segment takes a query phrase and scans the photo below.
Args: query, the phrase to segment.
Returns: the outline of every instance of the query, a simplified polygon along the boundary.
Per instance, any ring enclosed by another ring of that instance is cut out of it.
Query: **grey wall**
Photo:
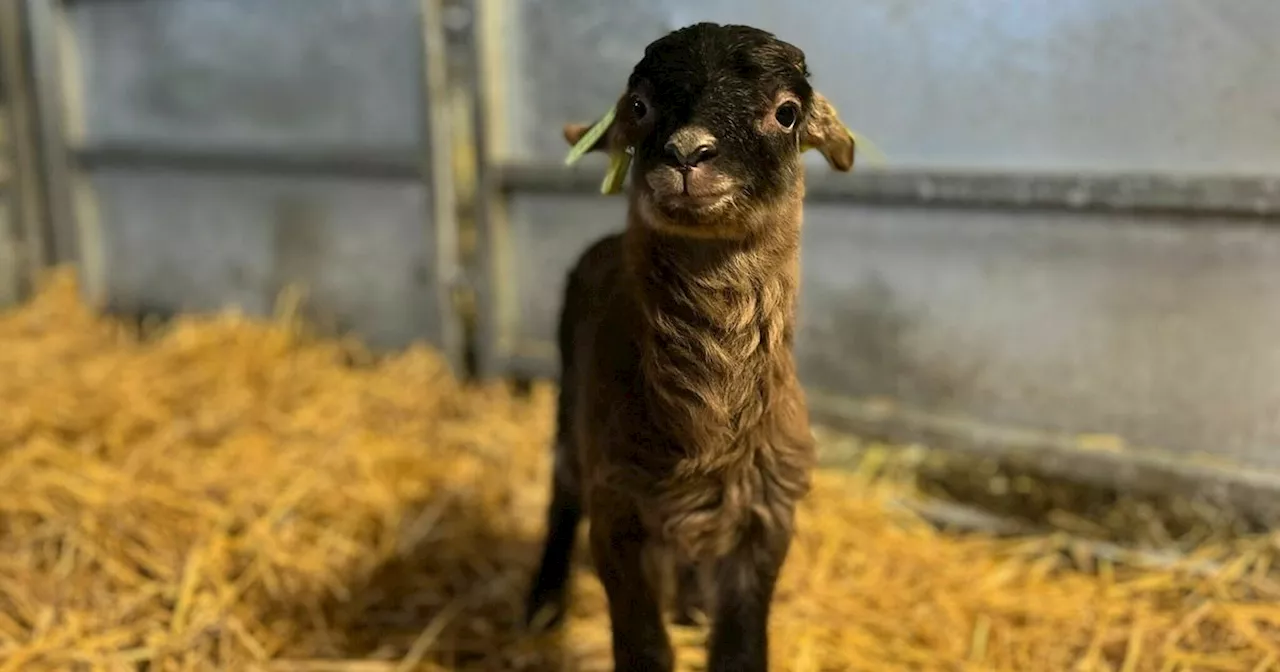
[[[222,0],[110,0],[66,3],[62,17],[72,44],[60,51],[70,153],[87,153],[88,206],[77,209],[75,223],[85,250],[82,261],[97,295],[118,310],[213,310],[232,304],[256,314],[268,313],[285,284],[302,284],[308,292],[313,319],[355,333],[382,348],[425,339],[457,355],[457,318],[442,299],[446,272],[439,260],[455,252],[440,247],[453,223],[436,218],[426,159],[429,100],[424,90],[423,7],[417,0]],[[350,166],[370,161],[392,164],[393,170],[361,175]],[[254,159],[297,164],[299,171],[254,166]],[[236,167],[214,160],[200,165],[202,157],[233,157]],[[154,163],[157,152],[172,163]],[[307,158],[326,157],[324,167]]]
[[[976,211],[940,213],[932,209],[823,206],[808,207],[804,244],[804,274],[798,354],[803,377],[816,390],[855,398],[888,397],[936,412],[978,418],[992,423],[1051,431],[1119,434],[1135,442],[1187,453],[1216,453],[1280,468],[1280,231],[1228,220],[1189,226],[1177,221],[1062,214],[1018,214]],[[512,203],[508,288],[516,296],[518,341],[525,356],[548,357],[560,299],[561,273],[591,239],[615,228],[624,207],[618,199],[521,196]]]
[[[1280,4],[1267,0],[1198,1],[1193,0],[815,0],[800,6],[757,0],[652,0],[522,0],[494,4],[507,14],[502,31],[505,61],[503,124],[509,128],[504,159],[557,158],[564,155],[558,128],[566,121],[592,119],[618,96],[644,45],[669,30],[700,20],[745,23],[771,30],[805,49],[815,84],[831,98],[854,129],[868,135],[889,154],[894,167],[1280,173],[1280,88],[1275,85],[1274,63],[1280,62],[1280,43],[1273,38],[1280,21]]]
[[[415,148],[422,137],[421,53],[418,3],[411,0],[383,0],[373,3],[356,0],[108,0],[104,2],[75,2],[68,6],[79,53],[87,138],[263,147],[291,149],[317,145],[347,148]]]
[[[103,226],[102,247],[107,264],[105,293],[112,308],[124,311],[155,309],[210,312],[233,305],[253,314],[270,314],[279,293],[292,283],[305,287],[313,304],[309,317],[325,328],[358,333],[375,346],[392,347],[437,334],[441,317],[449,307],[439,303],[433,288],[434,240],[427,235],[424,191],[414,182],[353,182],[324,177],[217,176],[115,169],[98,170],[93,177]]]
[[[1182,215],[1127,215],[913,206],[886,207],[824,201],[807,207],[799,356],[804,377],[814,391],[853,400],[883,397],[927,413],[1050,432],[1120,434],[1130,441],[1181,454],[1211,453],[1238,465],[1280,467],[1280,232],[1273,220]],[[644,45],[664,31],[698,20],[744,22],[773,30],[806,49],[816,85],[834,100],[851,126],[871,137],[889,156],[891,169],[986,170],[1017,176],[1031,171],[1228,175],[1280,174],[1280,88],[1274,87],[1280,44],[1269,37],[1280,24],[1280,5],[1266,0],[1213,3],[1172,0],[892,1],[821,1],[791,8],[760,2],[526,0],[507,4],[500,23],[502,75],[493,86],[503,104],[494,112],[499,162],[559,161],[566,149],[558,131],[564,121],[593,119],[616,98]],[[590,240],[621,225],[623,201],[590,195],[520,193],[516,184],[494,238],[505,269],[498,276],[499,329],[515,359],[539,371],[554,372],[551,336],[565,270]]]

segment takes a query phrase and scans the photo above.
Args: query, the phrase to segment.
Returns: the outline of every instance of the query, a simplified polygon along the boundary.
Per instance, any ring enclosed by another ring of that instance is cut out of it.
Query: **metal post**
[[[64,131],[65,109],[63,91],[64,83],[59,59],[57,26],[61,4],[55,0],[25,0],[24,4],[27,34],[30,48],[29,61],[38,152],[37,162],[43,183],[40,196],[46,221],[45,232],[47,255],[41,262],[48,264],[75,263],[81,259],[80,242],[75,220],[72,196],[70,160]]]
[[[498,293],[501,264],[498,236],[501,192],[493,171],[492,149],[489,140],[489,110],[490,100],[485,72],[490,54],[486,53],[488,26],[491,12],[502,11],[492,3],[487,3],[482,0],[466,0],[462,4],[471,11],[471,26],[458,57],[465,63],[471,115],[470,139],[473,150],[474,189],[470,205],[474,239],[474,253],[469,260],[467,277],[474,299],[475,321],[473,334],[477,375],[485,380],[502,374],[501,318],[503,303]]]
[[[9,174],[6,193],[9,203],[8,231],[0,230],[0,246],[5,246],[7,237],[11,256],[8,267],[0,267],[0,272],[9,277],[0,279],[0,301],[14,300],[29,293],[32,264],[43,256],[38,228],[38,214],[31,211],[35,203],[30,190],[32,171],[30,158],[32,148],[25,130],[29,115],[27,107],[29,103],[28,81],[25,76],[21,6],[4,2],[0,7],[0,87],[3,91],[8,123],[5,129],[7,150],[5,158]]]
[[[812,202],[923,207],[1040,210],[1107,213],[1126,212],[1182,215],[1263,218],[1272,224],[1280,214],[1280,178],[1262,177],[1180,176],[1145,174],[1068,174],[1013,172],[932,171],[895,169],[858,171],[851,175],[829,175],[816,171],[807,178],[806,197]],[[598,173],[544,162],[522,165],[496,166],[496,179],[501,190],[525,193],[595,194],[599,181]]]
[[[449,109],[451,89],[447,69],[447,38],[443,13],[443,0],[421,0],[424,74],[422,98],[425,136],[423,164],[426,185],[432,204],[434,247],[435,287],[436,297],[442,313],[438,318],[441,326],[440,347],[446,352],[455,371],[461,374],[467,367],[464,358],[465,331],[459,324],[464,320],[458,298],[459,268],[458,215],[453,163],[454,136]]]
[[[8,116],[7,140],[11,172],[8,193],[15,252],[14,282],[18,297],[27,296],[32,290],[36,272],[46,264],[51,255],[43,222],[41,177],[35,126],[33,83],[29,55],[29,34],[27,30],[25,6],[20,3],[0,3],[0,76],[3,80]]]

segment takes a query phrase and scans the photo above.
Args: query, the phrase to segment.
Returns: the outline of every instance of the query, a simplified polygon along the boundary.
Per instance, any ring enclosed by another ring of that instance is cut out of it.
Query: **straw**
[[[421,346],[379,358],[350,342],[313,337],[295,324],[260,322],[232,314],[181,318],[146,337],[81,305],[73,275],[56,274],[30,303],[0,315],[0,634],[0,670],[260,670],[608,670],[611,662],[604,596],[583,552],[573,578],[574,603],[562,633],[533,637],[519,628],[524,588],[537,556],[548,484],[553,389],[539,384],[525,397],[503,385],[470,386],[459,383],[435,353]],[[1202,545],[1183,560],[1147,564],[1091,555],[1090,546],[1064,532],[1010,537],[942,531],[897,502],[918,498],[905,473],[891,477],[883,464],[874,470],[820,473],[803,511],[773,611],[771,653],[777,670],[1264,670],[1280,661],[1280,617],[1270,540],[1258,538]],[[672,628],[682,669],[699,669],[705,633],[698,628]]]

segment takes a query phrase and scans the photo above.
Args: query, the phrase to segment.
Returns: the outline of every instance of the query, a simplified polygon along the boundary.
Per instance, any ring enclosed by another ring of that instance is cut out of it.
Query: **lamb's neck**
[[[689,452],[730,452],[744,433],[759,425],[770,404],[776,381],[792,372],[792,348],[799,256],[798,231],[791,235],[774,230],[768,238],[732,241],[701,240],[633,231],[630,266],[645,320],[642,341],[643,374],[648,398],[672,435]]]

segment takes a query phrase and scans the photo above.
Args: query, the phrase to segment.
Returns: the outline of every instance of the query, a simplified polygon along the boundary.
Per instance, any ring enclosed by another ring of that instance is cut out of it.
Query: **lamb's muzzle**
[[[679,619],[688,621],[699,606],[710,616],[709,670],[767,670],[767,622],[774,586],[790,545],[796,504],[808,489],[814,451],[804,396],[797,380],[792,350],[799,271],[803,148],[817,148],[837,171],[851,169],[855,143],[829,103],[809,85],[803,51],[753,27],[698,24],[669,34],[648,46],[611,113],[593,126],[567,124],[564,138],[581,149],[609,152],[613,167],[629,167],[632,185],[626,229],[591,245],[569,274],[558,332],[562,368],[553,482],[546,543],[527,606],[530,623],[544,628],[563,617],[575,532],[584,514],[590,517],[591,549],[609,600],[616,670],[670,670],[673,655],[661,615],[661,574],[646,570],[646,551],[658,547],[676,562]]]

